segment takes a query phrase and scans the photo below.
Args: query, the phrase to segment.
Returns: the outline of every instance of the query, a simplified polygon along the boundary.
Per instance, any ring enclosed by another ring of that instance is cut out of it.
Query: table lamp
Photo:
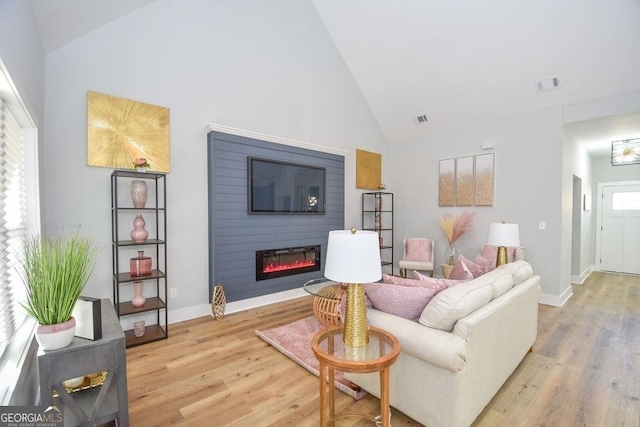
[[[503,265],[508,263],[507,246],[520,246],[518,224],[512,224],[503,222],[501,223],[491,223],[489,229],[487,241],[487,245],[498,246],[498,249],[496,261],[496,267]]]
[[[329,232],[324,275],[327,279],[347,284],[345,317],[343,321],[344,327],[343,339],[345,344],[352,347],[363,347],[367,345],[369,340],[365,297],[363,283],[375,282],[381,279],[382,275],[378,234],[372,231],[352,230],[335,230]]]

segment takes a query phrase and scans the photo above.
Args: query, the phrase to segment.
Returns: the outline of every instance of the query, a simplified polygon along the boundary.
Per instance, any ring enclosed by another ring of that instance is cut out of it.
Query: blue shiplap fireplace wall
[[[297,288],[310,279],[322,277],[329,230],[344,229],[344,158],[338,155],[218,132],[209,132],[208,137],[209,208],[209,290],[211,299],[213,287],[216,283],[222,284],[228,301],[236,301]],[[315,166],[326,167],[326,214],[319,215],[250,215],[247,208],[248,196],[248,181],[247,158],[252,156]],[[264,280],[255,282],[255,250],[315,245],[321,245],[321,259],[322,269],[318,271]]]

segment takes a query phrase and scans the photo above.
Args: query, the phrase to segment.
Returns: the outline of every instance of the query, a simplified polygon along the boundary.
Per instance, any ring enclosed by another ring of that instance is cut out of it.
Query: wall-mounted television
[[[248,157],[248,214],[325,214],[325,198],[326,170],[322,167],[292,163],[262,158]]]

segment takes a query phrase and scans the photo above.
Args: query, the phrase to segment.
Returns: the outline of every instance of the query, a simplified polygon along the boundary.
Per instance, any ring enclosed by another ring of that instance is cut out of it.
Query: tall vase
[[[130,189],[131,197],[133,204],[134,208],[144,208],[146,204],[147,198],[147,183],[142,180],[132,180],[130,184]]]
[[[144,283],[141,281],[137,281],[133,283],[134,296],[131,302],[136,307],[140,307],[145,304],[146,299],[143,294]]]
[[[148,236],[148,232],[145,228],[146,223],[142,215],[138,214],[133,222],[134,228],[130,234],[133,241],[137,243],[141,243],[145,241]]]
[[[457,251],[453,243],[449,243],[449,245],[446,250],[444,259],[446,264],[450,265],[454,265],[456,261],[457,257]]]

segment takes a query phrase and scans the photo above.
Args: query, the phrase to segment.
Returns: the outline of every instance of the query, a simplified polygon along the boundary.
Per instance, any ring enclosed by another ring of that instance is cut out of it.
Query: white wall
[[[514,222],[519,224],[521,244],[527,248],[527,258],[532,264],[536,273],[542,277],[543,302],[560,304],[559,296],[569,287],[568,271],[561,276],[560,255],[562,152],[563,133],[562,128],[562,110],[557,107],[520,114],[433,135],[428,138],[396,145],[390,155],[391,167],[396,173],[394,183],[403,183],[387,188],[395,193],[396,213],[396,245],[403,237],[418,236],[436,238],[436,264],[442,263],[447,242],[438,222],[439,217],[446,212],[455,213],[466,210],[476,211],[476,217],[471,230],[460,239],[456,246],[464,257],[473,258],[486,241],[488,227],[491,222]],[[495,199],[493,207],[438,207],[438,170],[439,160],[480,154],[495,151]],[[491,151],[481,151],[481,143],[493,142],[495,149]],[[546,221],[546,231],[537,230],[539,221]],[[394,257],[402,257],[400,245]]]
[[[348,151],[346,162],[346,224],[360,224],[360,191],[355,190],[355,147],[386,154],[387,142],[310,2],[297,0],[228,2],[160,0],[111,23],[53,52],[46,57],[45,200],[46,230],[51,231],[82,222],[102,240],[103,253],[86,293],[98,297],[110,297],[112,293],[111,275],[109,169],[87,167],[87,91],[95,91],[170,108],[171,172],[167,178],[168,196],[168,260],[169,287],[178,287],[178,298],[170,300],[170,321],[201,314],[208,309],[207,196],[206,124],[213,123]]]

